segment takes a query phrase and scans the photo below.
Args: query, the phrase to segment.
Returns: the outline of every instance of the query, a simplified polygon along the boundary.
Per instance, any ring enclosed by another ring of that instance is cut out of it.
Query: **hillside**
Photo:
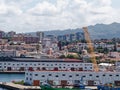
[[[113,37],[118,38],[120,38],[120,23],[113,23],[111,24],[97,24],[93,26],[88,26],[88,30],[89,28],[88,32],[89,30],[90,36],[94,39],[99,39],[104,38],[102,39],[109,38],[107,39],[111,38],[115,38]],[[57,35],[55,36],[60,35],[68,34],[73,33],[80,32],[84,31],[80,28],[76,28],[78,29],[72,29],[62,30],[58,30],[44,31],[45,35]]]

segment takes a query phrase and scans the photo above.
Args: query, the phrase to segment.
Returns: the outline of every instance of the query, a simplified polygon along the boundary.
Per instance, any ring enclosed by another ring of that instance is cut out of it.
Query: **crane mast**
[[[89,31],[88,33],[88,28],[87,27],[83,27],[85,38],[86,42],[87,42],[90,54],[92,56],[92,60],[94,71],[98,72],[97,71],[99,70],[97,64],[95,56],[93,47],[92,42],[90,38]]]

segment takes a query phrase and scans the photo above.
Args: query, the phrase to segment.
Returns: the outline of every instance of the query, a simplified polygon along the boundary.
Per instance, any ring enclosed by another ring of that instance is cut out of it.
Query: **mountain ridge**
[[[115,23],[107,24],[100,24],[92,25],[88,26],[88,32],[89,32],[92,39],[107,39],[116,38],[120,38],[120,23],[114,22]],[[72,29],[58,30],[44,31],[42,31],[46,34],[44,35],[55,35],[55,36],[68,34],[80,32],[83,32],[82,28],[75,28],[77,29]],[[33,34],[36,32],[31,33]]]

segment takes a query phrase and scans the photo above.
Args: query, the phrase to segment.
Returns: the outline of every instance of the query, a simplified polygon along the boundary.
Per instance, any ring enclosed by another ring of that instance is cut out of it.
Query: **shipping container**
[[[40,85],[40,81],[38,80],[33,80],[33,86],[39,86]]]
[[[29,67],[28,71],[29,70],[30,71],[34,71],[32,67]]]
[[[94,86],[94,81],[92,80],[88,80],[88,86]]]
[[[53,85],[53,80],[48,80],[48,83],[51,85]]]
[[[67,86],[67,80],[61,80],[61,86],[64,86],[62,87]]]
[[[79,71],[83,71],[83,68],[79,68]]]
[[[114,82],[116,86],[120,86],[120,81],[114,81]]]
[[[11,71],[12,70],[11,67],[7,67],[7,71]]]

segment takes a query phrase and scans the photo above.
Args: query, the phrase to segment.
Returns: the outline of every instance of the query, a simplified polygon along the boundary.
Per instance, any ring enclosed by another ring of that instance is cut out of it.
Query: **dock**
[[[0,87],[1,87],[11,90],[41,90],[40,86],[28,86],[17,84],[11,83],[13,82],[0,82]],[[97,87],[95,86],[86,86],[86,89],[84,90],[97,90]],[[87,89],[88,88],[90,89]]]
[[[6,82],[8,83],[4,82],[0,82],[0,87],[1,87],[11,90],[41,90],[40,87],[41,86],[26,86],[18,84],[15,84],[11,82]]]
[[[25,74],[25,71],[0,71],[0,74]]]

